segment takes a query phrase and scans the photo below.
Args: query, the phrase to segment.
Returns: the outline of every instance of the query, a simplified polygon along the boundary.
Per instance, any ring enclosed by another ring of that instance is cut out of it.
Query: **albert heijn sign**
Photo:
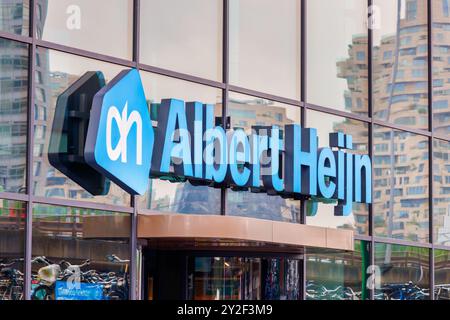
[[[341,133],[329,133],[329,147],[318,148],[318,140],[316,128],[303,128],[297,124],[288,124],[282,128],[278,126],[256,126],[249,133],[241,129],[227,130],[215,124],[214,105],[197,102],[186,102],[176,99],[163,99],[157,111],[157,125],[153,127],[139,72],[135,69],[123,71],[106,85],[100,72],[88,72],[58,97],[49,153],[50,163],[94,194],[106,193],[109,178],[131,194],[142,194],[146,192],[149,177],[172,176],[190,180],[194,184],[247,188],[251,190],[284,197],[301,198],[315,197],[339,200],[335,210],[336,215],[350,214],[352,202],[371,203],[371,161],[368,155],[353,154],[345,150],[352,150],[352,136]],[[65,131],[68,136],[65,142],[69,141],[67,149],[61,148],[63,142],[60,133]],[[79,158],[78,167],[71,164],[69,155],[63,153],[75,152],[73,159]],[[99,178],[92,182],[93,175]]]

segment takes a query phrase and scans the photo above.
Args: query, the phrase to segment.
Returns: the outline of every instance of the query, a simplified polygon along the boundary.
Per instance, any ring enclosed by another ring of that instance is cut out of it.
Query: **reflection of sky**
[[[353,214],[351,214],[348,216],[335,216],[334,213],[335,204],[325,204],[318,202],[318,207],[316,216],[308,216],[306,219],[308,225],[320,226],[324,226],[334,228],[340,227],[344,225],[355,226],[355,218]]]
[[[222,2],[217,0],[145,0],[140,3],[141,15],[141,40],[140,47],[141,59],[143,63],[217,80],[221,80],[222,28]]]
[[[342,59],[348,58],[348,47],[352,42],[352,37],[356,35],[367,34],[367,30],[364,19],[367,2],[359,0],[334,1],[322,0],[308,1],[308,14],[315,18],[307,20],[308,40],[308,79],[309,83],[308,88],[308,98],[314,103],[344,110],[344,97],[343,92],[348,90],[347,79],[337,78],[337,69],[336,62]]]
[[[123,67],[112,64],[89,59],[63,53],[56,51],[49,50],[49,65],[50,72],[54,72],[59,71],[71,75],[81,76],[88,71],[102,71],[107,81],[111,80],[114,77],[123,69],[127,67]]]
[[[43,31],[43,39],[81,48],[86,50],[95,51],[123,58],[131,58],[132,38],[132,1],[116,0],[48,0],[48,10]],[[79,7],[81,11],[81,25],[79,30],[69,30],[67,27],[67,19],[71,16],[65,12],[71,4]]]
[[[299,29],[300,1],[247,0],[243,1],[235,0],[230,2],[230,81],[234,84],[297,99],[300,86],[300,34]]]
[[[387,36],[391,35],[395,35],[396,31],[397,5],[397,0],[375,0],[374,5],[379,8],[380,16],[378,20],[379,22],[379,28],[376,28],[373,33],[373,43],[376,47],[380,45],[381,38]],[[405,0],[401,0],[402,2],[402,9],[401,18],[404,16],[405,4],[404,5]]]

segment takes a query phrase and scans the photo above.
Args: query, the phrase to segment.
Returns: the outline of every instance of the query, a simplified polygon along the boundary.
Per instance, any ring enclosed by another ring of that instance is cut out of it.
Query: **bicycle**
[[[14,259],[12,262],[4,264],[4,263],[0,264],[0,300],[23,300],[23,292],[24,274],[19,270],[15,268],[12,268],[15,264],[23,261],[23,259]]]

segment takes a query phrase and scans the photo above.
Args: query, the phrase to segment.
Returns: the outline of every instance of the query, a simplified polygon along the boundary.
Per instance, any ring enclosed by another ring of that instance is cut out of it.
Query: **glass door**
[[[236,257],[189,257],[190,260],[188,274],[188,295],[189,299],[198,300],[292,300],[299,299],[299,260],[284,258],[258,258]]]

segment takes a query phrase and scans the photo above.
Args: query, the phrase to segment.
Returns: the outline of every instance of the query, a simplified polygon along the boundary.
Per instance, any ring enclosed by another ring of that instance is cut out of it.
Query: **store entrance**
[[[210,253],[158,251],[148,251],[144,253],[143,294],[145,299],[165,300],[171,299],[206,300],[296,300],[300,298],[300,268],[302,260],[302,255],[274,256],[270,255],[258,256],[239,256],[221,252]]]

